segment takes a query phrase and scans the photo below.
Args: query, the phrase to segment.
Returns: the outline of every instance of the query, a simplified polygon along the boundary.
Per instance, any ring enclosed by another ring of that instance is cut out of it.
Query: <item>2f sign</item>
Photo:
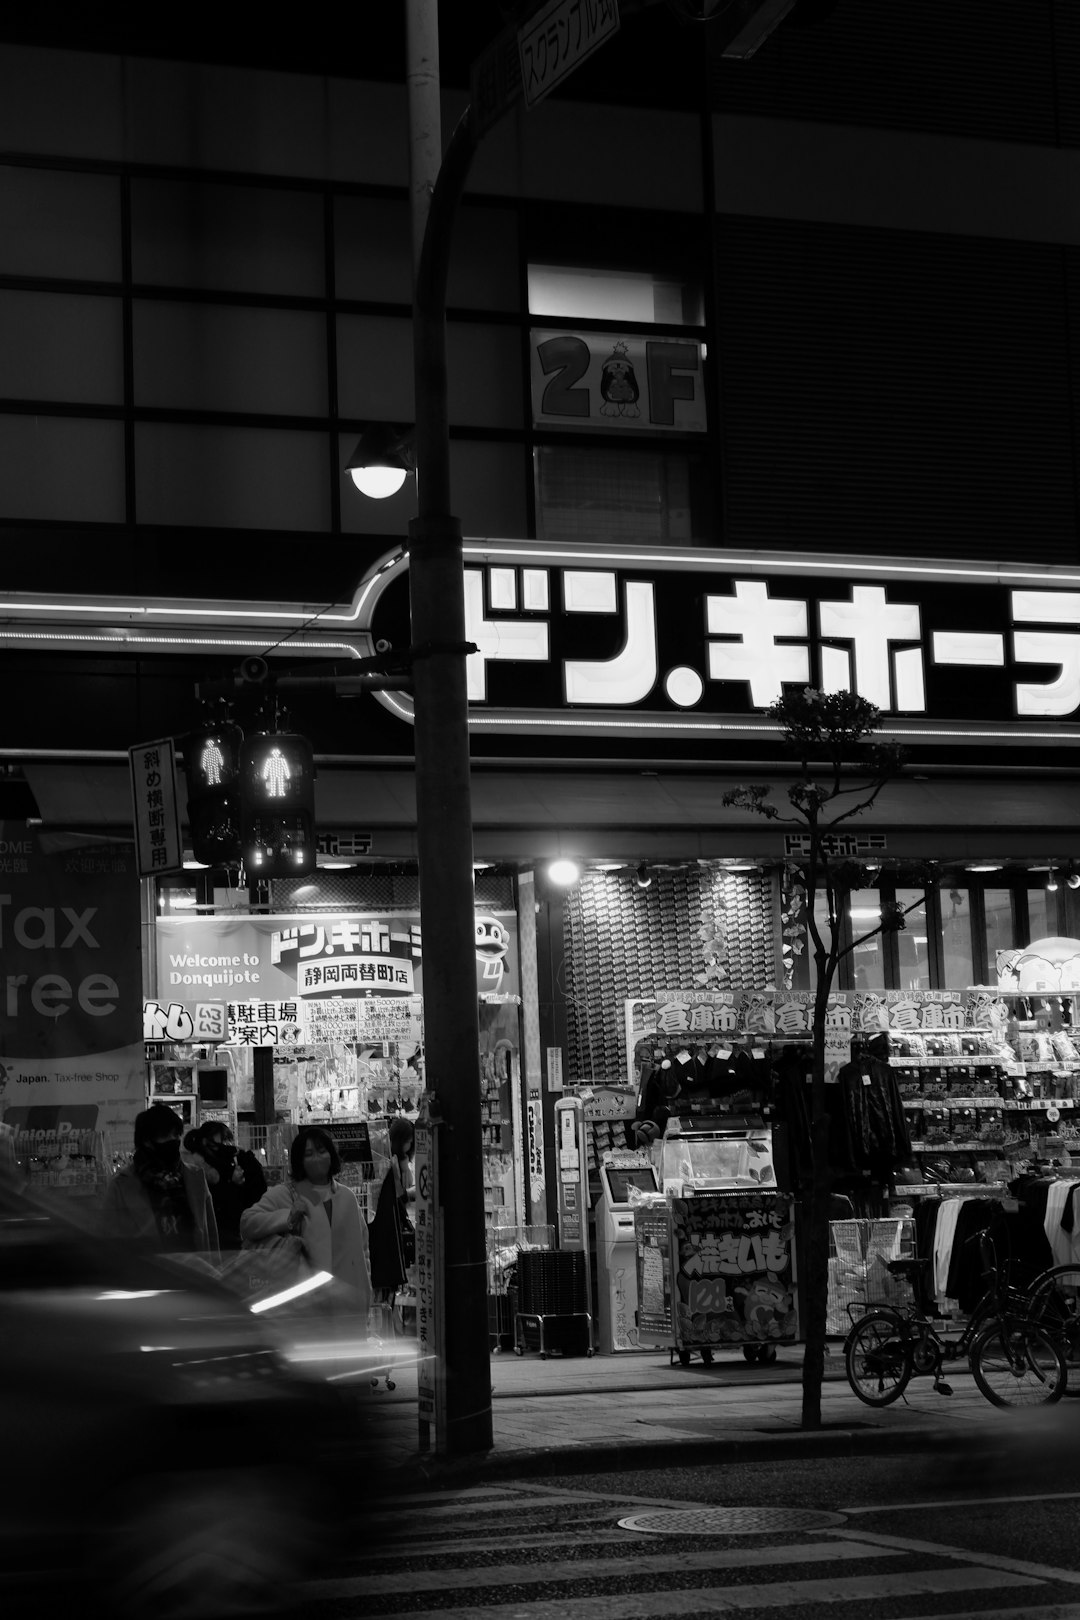
[[[701,344],[695,340],[541,331],[532,332],[532,389],[534,425],[583,430],[704,432],[707,426]]]

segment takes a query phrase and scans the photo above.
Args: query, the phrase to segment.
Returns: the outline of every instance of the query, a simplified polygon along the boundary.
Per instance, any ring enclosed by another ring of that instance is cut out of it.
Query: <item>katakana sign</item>
[[[762,714],[786,687],[855,691],[881,709],[883,730],[904,739],[983,742],[1080,742],[1080,572],[760,554],[744,557],[711,550],[484,540],[465,544],[466,637],[478,648],[467,660],[471,726],[477,731],[763,740],[777,728]],[[361,589],[373,632],[400,639],[406,594],[393,588],[408,567],[405,554],[381,565]],[[412,719],[408,694],[376,694],[399,718]]]

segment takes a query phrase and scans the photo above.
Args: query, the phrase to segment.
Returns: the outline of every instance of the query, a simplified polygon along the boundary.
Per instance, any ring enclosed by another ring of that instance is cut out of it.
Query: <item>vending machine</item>
[[[641,1344],[639,1334],[634,1208],[630,1192],[659,1193],[658,1171],[647,1151],[605,1152],[598,1170],[602,1189],[595,1211],[599,1345],[601,1354],[651,1350],[654,1346]]]

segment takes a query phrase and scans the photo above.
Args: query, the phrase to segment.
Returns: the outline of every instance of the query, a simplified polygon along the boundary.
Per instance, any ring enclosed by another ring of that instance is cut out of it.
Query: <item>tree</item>
[[[843,923],[845,899],[870,881],[865,866],[837,854],[836,829],[872,806],[886,783],[903,769],[903,752],[897,745],[870,741],[881,716],[874,704],[852,692],[825,693],[810,687],[785,693],[767,712],[783,728],[785,747],[799,763],[799,772],[786,791],[792,814],[786,815],[770,800],[770,785],[741,786],[724,794],[723,802],[802,829],[806,854],[796,865],[804,893],[806,917],[816,971],[813,1025],[809,1209],[805,1252],[807,1313],[803,1377],[802,1427],[820,1429],[827,1314],[829,1226],[829,1197],[832,1182],[825,1097],[827,1008],[839,965],[857,946],[876,935],[904,929],[907,908],[883,903],[878,924],[845,945]],[[817,921],[817,896],[825,896],[826,928]]]

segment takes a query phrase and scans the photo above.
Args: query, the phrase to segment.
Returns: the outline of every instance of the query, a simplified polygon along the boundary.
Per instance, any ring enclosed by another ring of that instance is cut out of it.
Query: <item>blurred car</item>
[[[86,1593],[101,1593],[109,1615],[202,1616],[268,1612],[289,1600],[291,1584],[305,1573],[333,1533],[336,1502],[344,1500],[336,1470],[360,1460],[350,1446],[356,1413],[325,1380],[299,1377],[283,1356],[265,1319],[210,1276],[175,1261],[100,1237],[77,1211],[32,1199],[7,1176],[0,1176],[0,1426],[8,1475],[0,1537],[5,1571],[76,1578]]]

